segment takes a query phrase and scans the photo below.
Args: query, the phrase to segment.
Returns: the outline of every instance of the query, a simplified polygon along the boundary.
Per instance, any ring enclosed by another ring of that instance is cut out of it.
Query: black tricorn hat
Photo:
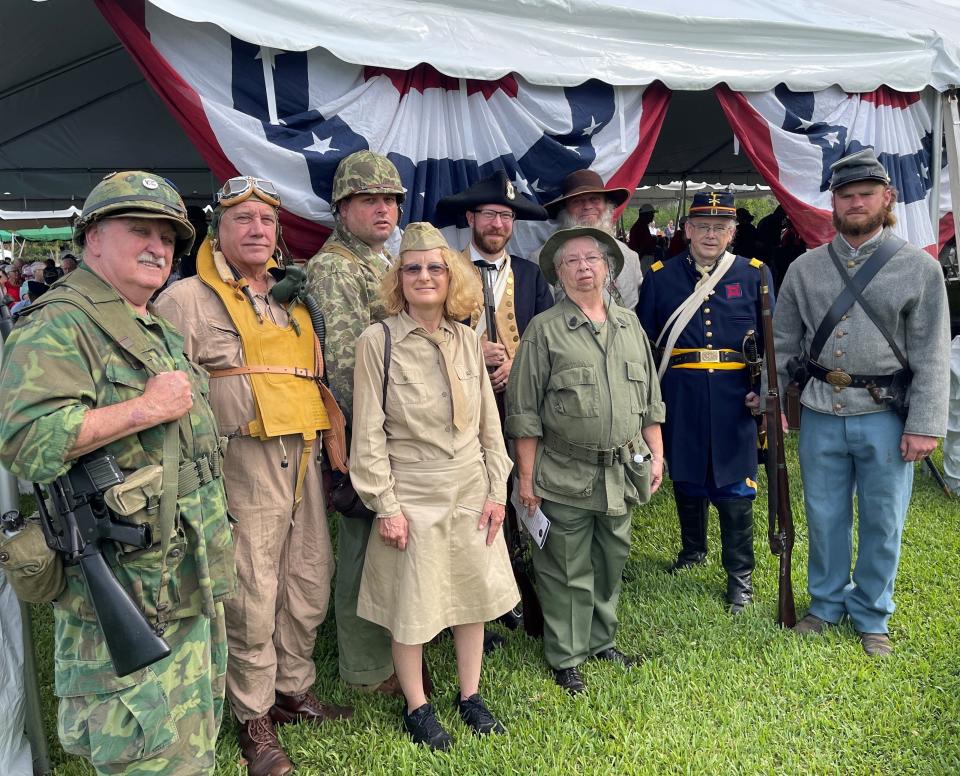
[[[433,220],[434,225],[440,228],[454,224],[462,228],[466,226],[465,213],[484,205],[501,205],[509,208],[514,212],[516,220],[547,220],[547,213],[545,209],[519,192],[503,170],[498,170],[492,175],[477,182],[463,191],[443,198],[438,202]]]

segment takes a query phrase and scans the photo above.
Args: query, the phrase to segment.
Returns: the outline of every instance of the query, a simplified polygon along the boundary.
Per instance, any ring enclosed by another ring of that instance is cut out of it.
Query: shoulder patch
[[[650,270],[655,272],[661,270],[664,266],[662,261],[658,260],[650,266]]]
[[[759,269],[764,266],[763,262],[756,258],[751,258],[749,262],[751,266]]]

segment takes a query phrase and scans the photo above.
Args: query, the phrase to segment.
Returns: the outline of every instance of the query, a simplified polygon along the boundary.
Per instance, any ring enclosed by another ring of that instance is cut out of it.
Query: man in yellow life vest
[[[230,514],[236,519],[237,594],[226,603],[229,656],[225,690],[239,725],[239,741],[251,775],[283,776],[294,768],[277,739],[275,724],[296,721],[318,722],[352,716],[352,710],[320,702],[310,691],[316,675],[312,656],[317,628],[327,612],[333,563],[319,463],[321,432],[331,426],[316,382],[323,371],[322,354],[307,309],[299,298],[283,303],[276,291],[279,194],[271,181],[249,177],[230,178],[219,193],[210,233],[198,252],[196,276],[175,283],[157,299],[157,309],[183,333],[186,355],[209,371],[211,401],[221,434],[230,438],[223,470]]]

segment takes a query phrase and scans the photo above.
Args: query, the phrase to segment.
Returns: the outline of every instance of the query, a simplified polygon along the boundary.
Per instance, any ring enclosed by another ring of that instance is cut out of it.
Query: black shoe
[[[497,622],[499,622],[510,630],[517,630],[523,623],[523,617],[521,605],[519,604],[508,612],[497,618]]]
[[[501,734],[506,732],[505,728],[489,711],[480,695],[476,693],[465,700],[460,699],[458,694],[454,702],[464,723],[471,728],[476,735]]]
[[[576,695],[582,692],[586,691],[586,686],[577,668],[573,667],[564,669],[554,669],[553,672],[555,681],[557,685],[566,690],[572,695]]]
[[[506,641],[505,637],[494,631],[485,629],[484,631],[483,648],[483,654],[488,655],[497,649],[505,645]]]
[[[428,746],[433,750],[440,751],[448,749],[454,743],[451,737],[437,721],[431,704],[427,703],[409,713],[404,708],[403,719],[405,728],[415,743]]]
[[[610,647],[598,652],[593,655],[595,659],[617,663],[626,668],[630,668],[637,665],[642,661],[638,657],[626,655],[614,647]]]
[[[697,553],[690,555],[685,555],[682,553],[678,556],[677,560],[666,569],[667,573],[674,574],[688,568],[705,565],[706,561],[706,553]]]

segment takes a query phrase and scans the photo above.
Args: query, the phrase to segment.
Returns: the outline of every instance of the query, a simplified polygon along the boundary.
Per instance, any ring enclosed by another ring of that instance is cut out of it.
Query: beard
[[[608,202],[599,216],[595,219],[576,219],[565,209],[561,211],[558,218],[561,228],[590,227],[598,229],[611,235],[615,234],[613,219],[614,207],[612,203]]]
[[[834,211],[832,218],[833,224],[836,230],[842,235],[852,237],[860,237],[872,234],[885,224],[887,214],[883,211],[873,214],[869,214],[865,219],[854,221],[846,218],[842,218]]]
[[[505,247],[511,236],[509,233],[498,233],[489,231],[486,233],[482,233],[475,228],[473,231],[473,240],[477,248],[484,253],[491,255],[499,254]]]

